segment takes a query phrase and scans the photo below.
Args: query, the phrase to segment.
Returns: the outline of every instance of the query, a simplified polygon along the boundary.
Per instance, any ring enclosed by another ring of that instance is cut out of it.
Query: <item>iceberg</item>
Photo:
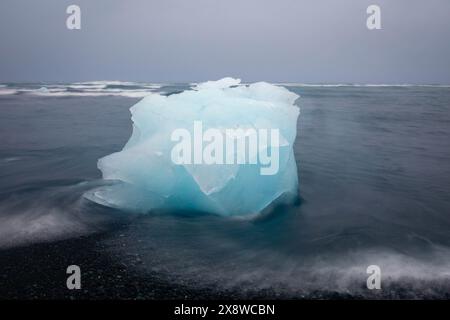
[[[122,150],[99,159],[98,164],[104,179],[111,182],[86,194],[86,198],[106,206],[139,212],[147,212],[161,209],[211,213],[226,216],[247,216],[257,214],[276,204],[295,201],[298,197],[298,180],[296,163],[293,151],[299,110],[295,103],[299,96],[285,88],[262,82],[245,85],[241,84],[239,79],[225,78],[220,80],[201,83],[184,92],[168,95],[151,93],[130,108],[133,128],[131,137]]]

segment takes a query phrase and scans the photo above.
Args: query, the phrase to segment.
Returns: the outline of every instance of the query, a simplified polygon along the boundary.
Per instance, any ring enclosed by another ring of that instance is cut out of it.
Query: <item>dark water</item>
[[[95,164],[98,158],[121,149],[131,134],[130,108],[138,99],[141,88],[135,84],[90,85],[94,89],[57,87],[38,85],[10,85],[0,89],[0,184],[0,265],[3,251],[40,242],[50,243],[108,231],[108,236],[101,239],[102,254],[112,256],[117,262],[127,264],[138,256],[141,262],[129,272],[138,274],[155,273],[170,284],[211,289],[221,292],[239,292],[243,296],[266,292],[272,297],[299,297],[335,293],[351,297],[424,298],[449,298],[450,292],[450,87],[318,87],[288,86],[302,96],[298,103],[301,109],[295,151],[299,173],[301,203],[296,206],[280,208],[272,214],[255,220],[238,220],[206,215],[196,216],[180,213],[156,212],[143,215],[132,215],[95,205],[82,197],[83,193],[103,183]],[[366,288],[366,267],[373,264],[381,267],[383,289],[375,292]],[[143,88],[169,93],[186,89],[184,85],[165,85]],[[122,227],[117,230],[112,228],[119,221]]]

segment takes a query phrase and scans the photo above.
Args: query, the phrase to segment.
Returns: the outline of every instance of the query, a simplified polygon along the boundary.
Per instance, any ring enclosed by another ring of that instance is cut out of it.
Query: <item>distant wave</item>
[[[46,92],[42,91],[33,91],[28,93],[36,95],[43,96],[58,97],[81,96],[89,96],[93,97],[98,96],[120,96],[134,98],[141,98],[151,94],[151,91],[141,90],[129,90],[127,91],[121,90],[110,89],[108,90],[95,91],[95,90],[77,92],[69,91],[54,91],[50,90]]]
[[[0,96],[3,95],[12,95],[17,93],[17,90],[9,89],[3,89],[3,87],[0,87]]]
[[[55,97],[81,97],[85,96],[89,97],[106,96],[120,96],[134,98],[142,98],[154,92],[158,92],[165,86],[176,86],[181,84],[157,83],[145,83],[125,81],[109,81],[103,80],[101,81],[92,81],[68,83],[64,84],[60,83],[9,83],[0,84],[0,96],[21,94],[42,96]],[[442,84],[348,84],[344,83],[338,84],[319,84],[297,83],[273,83],[276,85],[290,87],[328,87],[332,88],[345,87],[427,87],[450,88],[450,85]],[[193,82],[183,84],[183,86],[192,87],[197,84]]]
[[[41,83],[37,84],[4,84],[0,85],[0,95],[9,95],[22,94],[44,96],[54,97],[87,96],[121,96],[135,98],[142,98],[156,91],[163,86],[160,84],[113,81],[93,81],[89,82],[79,82],[64,84]]]
[[[449,87],[450,89],[450,85],[442,84],[344,84],[346,83],[338,84],[318,84],[298,83],[276,83],[274,84],[283,86],[304,87],[443,87],[445,88]]]

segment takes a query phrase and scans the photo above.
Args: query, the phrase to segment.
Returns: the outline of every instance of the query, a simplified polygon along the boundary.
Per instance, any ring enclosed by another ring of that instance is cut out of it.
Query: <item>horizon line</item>
[[[277,81],[259,80],[257,81],[243,81],[240,83],[245,85],[260,82],[265,82],[277,85],[287,85],[310,86],[445,86],[450,86],[450,83],[381,83],[347,82],[308,82],[286,81]],[[210,80],[200,81],[147,81],[125,80],[96,80],[74,81],[62,81],[43,80],[39,81],[0,81],[0,84],[6,85],[11,84],[79,84],[102,83],[131,84],[198,84]]]

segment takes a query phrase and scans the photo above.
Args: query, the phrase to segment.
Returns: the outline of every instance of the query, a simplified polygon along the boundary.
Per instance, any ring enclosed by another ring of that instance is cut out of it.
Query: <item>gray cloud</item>
[[[246,81],[262,80],[288,82],[337,83],[343,82],[366,83],[450,83],[450,0],[421,1],[417,0],[340,0],[303,1],[299,0],[150,0],[105,0],[41,1],[2,0],[0,4],[0,81],[65,81],[105,79],[147,81],[198,81],[229,76],[239,77]],[[77,3],[82,9],[82,31],[72,31],[65,29],[66,6]],[[379,4],[382,10],[382,30],[370,31],[365,27],[366,7],[371,4]]]

